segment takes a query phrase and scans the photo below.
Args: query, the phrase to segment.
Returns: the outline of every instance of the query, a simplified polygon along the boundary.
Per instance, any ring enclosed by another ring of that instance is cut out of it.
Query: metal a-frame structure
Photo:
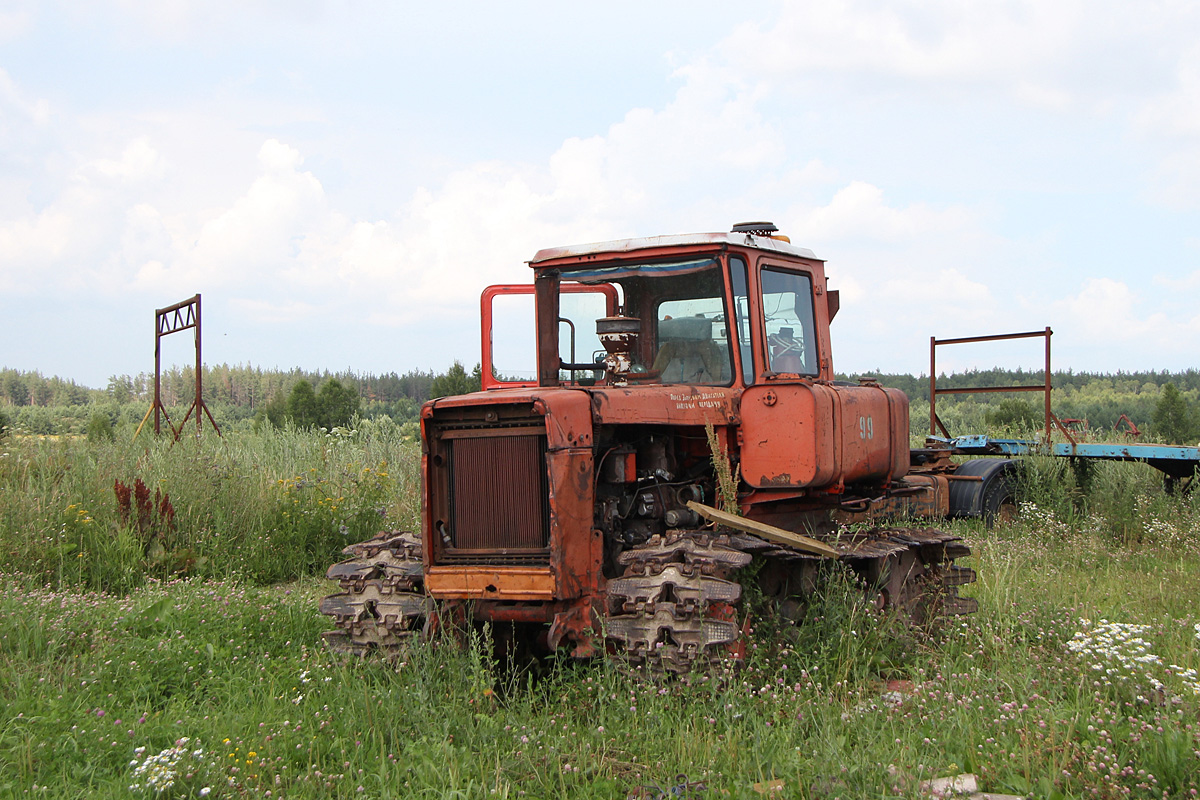
[[[165,419],[168,427],[172,431],[175,441],[179,440],[184,426],[194,411],[198,436],[202,433],[203,419],[206,415],[219,437],[220,433],[219,427],[203,400],[202,387],[201,328],[201,296],[198,292],[193,297],[155,311],[155,368],[153,405],[138,428],[138,433],[152,412],[154,416],[154,430],[156,435],[161,433],[160,418]],[[172,423],[166,408],[161,399],[161,340],[164,336],[188,329],[194,330],[195,355],[195,398],[177,429]]]

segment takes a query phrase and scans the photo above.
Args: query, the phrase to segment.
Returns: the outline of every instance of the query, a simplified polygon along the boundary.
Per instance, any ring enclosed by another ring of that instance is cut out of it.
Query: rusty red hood
[[[430,400],[422,410],[422,417],[429,418],[437,408],[472,407],[529,402],[540,412],[559,417],[564,409],[577,409],[581,401],[589,404],[593,424],[614,424],[725,425],[738,423],[740,388],[719,386],[693,386],[676,384],[615,387],[538,387],[497,389]]]

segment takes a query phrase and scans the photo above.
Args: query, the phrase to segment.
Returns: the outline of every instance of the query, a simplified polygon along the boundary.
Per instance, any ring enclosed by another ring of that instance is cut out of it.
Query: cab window
[[[813,376],[819,373],[816,354],[815,328],[811,277],[807,274],[788,271],[772,267],[764,267],[760,273],[768,368],[771,372]]]
[[[744,259],[734,256],[729,259],[731,283],[733,294],[733,312],[734,320],[731,328],[732,336],[731,341],[735,340],[740,353],[742,376],[746,385],[753,385],[755,372],[752,357],[750,310],[750,297],[748,287],[748,269]]]

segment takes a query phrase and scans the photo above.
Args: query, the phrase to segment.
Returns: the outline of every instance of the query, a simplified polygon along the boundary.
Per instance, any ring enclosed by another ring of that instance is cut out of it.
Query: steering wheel
[[[792,336],[783,336],[779,334],[772,334],[767,337],[770,350],[769,356],[772,367],[776,372],[799,373],[804,372],[805,362],[805,357],[803,341]]]

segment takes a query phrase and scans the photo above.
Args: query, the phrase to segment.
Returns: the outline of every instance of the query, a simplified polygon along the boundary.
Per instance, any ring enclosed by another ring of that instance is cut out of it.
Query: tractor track
[[[975,581],[975,571],[953,563],[971,552],[959,537],[933,528],[879,527],[825,540],[841,553],[836,562],[745,534],[673,529],[622,552],[618,560],[624,571],[607,582],[603,631],[612,655],[628,667],[658,674],[683,674],[710,669],[715,663],[741,660],[746,616],[740,609],[744,591],[738,577],[751,575],[756,593],[781,609],[813,593],[834,562],[850,568],[871,594],[879,611],[893,610],[920,627],[978,610],[977,600],[958,596],[958,587]],[[435,603],[424,591],[420,539],[412,533],[387,532],[343,550],[350,558],[332,566],[327,574],[342,590],[321,600],[320,611],[332,618],[336,628],[323,636],[334,651],[362,655],[374,650],[391,654],[428,631]]]

